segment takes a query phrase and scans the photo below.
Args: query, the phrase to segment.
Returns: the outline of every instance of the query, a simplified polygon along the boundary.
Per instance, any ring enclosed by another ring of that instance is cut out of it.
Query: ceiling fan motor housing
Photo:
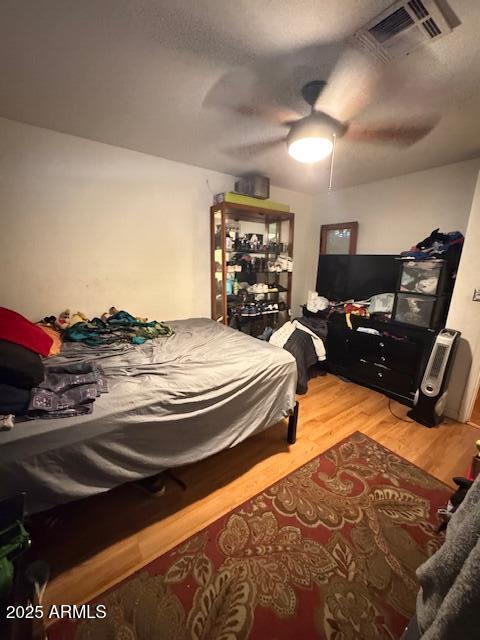
[[[315,111],[308,116],[292,124],[290,131],[287,137],[287,145],[293,144],[293,142],[302,138],[324,138],[331,139],[335,133],[336,137],[341,137],[346,131],[348,126],[329,116],[325,113]]]

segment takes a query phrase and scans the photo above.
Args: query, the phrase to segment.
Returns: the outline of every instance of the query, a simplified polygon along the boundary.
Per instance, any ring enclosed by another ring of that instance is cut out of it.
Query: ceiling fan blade
[[[245,104],[239,104],[232,108],[232,111],[240,115],[248,117],[256,117],[271,121],[276,124],[287,126],[304,117],[294,111],[284,107],[265,104],[253,104],[249,105]]]
[[[362,125],[357,123],[352,123],[349,127],[344,137],[347,139],[354,141],[372,143],[386,143],[395,144],[399,146],[409,146],[414,144],[430,133],[441,118],[438,116],[427,121],[386,126],[371,127]]]
[[[348,122],[366,108],[373,98],[374,90],[378,83],[382,74],[383,65],[367,52],[349,46],[339,58],[328,80],[327,84],[315,103],[315,110],[324,112],[342,122]]]
[[[276,124],[281,124],[289,120],[297,120],[303,116],[292,109],[275,103],[268,94],[264,84],[253,70],[241,67],[233,70],[220,78],[208,93],[204,100],[203,105],[208,108],[214,108],[232,112],[244,117],[254,117],[266,119]]]
[[[237,146],[228,148],[223,150],[225,153],[242,157],[256,156],[272,149],[280,145],[285,143],[286,138],[283,134],[282,136],[260,142]]]

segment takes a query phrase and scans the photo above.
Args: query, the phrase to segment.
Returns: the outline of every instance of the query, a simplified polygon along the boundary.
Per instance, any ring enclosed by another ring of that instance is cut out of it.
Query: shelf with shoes
[[[244,249],[239,250],[235,249],[226,249],[227,254],[235,253],[249,255],[253,254],[256,255],[266,255],[264,254],[279,256],[279,255],[288,254],[288,250],[273,250],[264,248],[266,249],[254,250],[249,249],[243,250]]]
[[[293,257],[294,213],[270,210],[228,203],[211,206],[212,319],[228,324],[257,336],[258,324],[277,328],[290,318],[294,261]],[[253,326],[248,329],[249,322]]]

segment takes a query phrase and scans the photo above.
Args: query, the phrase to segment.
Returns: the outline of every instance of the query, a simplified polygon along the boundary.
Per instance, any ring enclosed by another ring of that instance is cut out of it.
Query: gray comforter
[[[237,444],[251,435],[274,424],[291,412],[295,403],[296,365],[292,356],[283,350],[206,319],[194,319],[168,323],[177,331],[173,337],[155,339],[139,346],[119,345],[92,348],[77,344],[66,344],[61,355],[50,361],[58,364],[93,359],[101,365],[107,377],[109,392],[95,400],[93,414],[55,420],[36,420],[17,423],[12,431],[0,433],[0,499],[20,490],[27,491],[27,510],[31,513],[47,509],[55,505],[104,491],[122,483],[151,475],[162,470],[190,463]]]

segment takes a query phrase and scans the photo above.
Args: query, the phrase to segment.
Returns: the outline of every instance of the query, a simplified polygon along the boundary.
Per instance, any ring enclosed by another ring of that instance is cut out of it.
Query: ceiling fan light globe
[[[306,137],[293,140],[288,143],[288,151],[291,157],[300,162],[305,163],[315,163],[325,158],[332,153],[333,143],[331,139],[324,137],[314,136],[312,137]]]

